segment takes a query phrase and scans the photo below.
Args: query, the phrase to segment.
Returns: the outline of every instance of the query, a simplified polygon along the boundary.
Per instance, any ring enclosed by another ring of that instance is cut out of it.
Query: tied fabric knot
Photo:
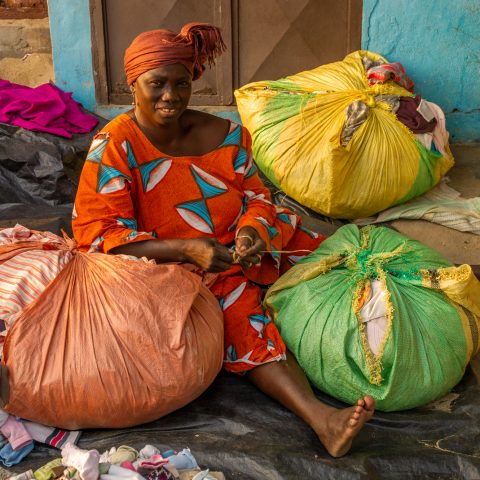
[[[61,233],[62,233],[65,244],[60,246],[59,245],[59,249],[66,250],[72,252],[72,253],[77,251],[77,243],[74,239],[69,237],[67,233],[62,229],[61,228]]]
[[[363,102],[367,107],[372,108],[376,106],[376,102],[375,100],[376,92],[366,90],[362,95],[359,100]]]
[[[352,278],[355,284],[360,282],[369,278],[377,278],[379,267],[381,269],[382,259],[378,257],[378,254],[372,254],[371,249],[361,249],[360,251],[356,251],[349,255],[346,262],[347,267],[351,270],[353,274]]]
[[[346,259],[345,263],[348,269],[352,271],[352,280],[355,285],[363,283],[368,279],[378,279],[384,271],[384,266],[390,259],[399,255],[404,251],[404,245],[402,245],[391,252],[383,252],[373,254],[369,248],[362,247],[346,255]]]

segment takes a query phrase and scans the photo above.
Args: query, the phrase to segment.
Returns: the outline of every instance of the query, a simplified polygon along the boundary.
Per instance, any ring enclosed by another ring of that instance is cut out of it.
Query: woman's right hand
[[[195,239],[185,240],[183,251],[187,261],[196,265],[206,271],[216,273],[225,271],[229,269],[233,261],[232,253],[223,245],[212,238],[197,238]]]

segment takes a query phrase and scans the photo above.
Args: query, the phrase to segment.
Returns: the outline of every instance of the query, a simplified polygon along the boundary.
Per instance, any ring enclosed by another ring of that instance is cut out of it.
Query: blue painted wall
[[[56,84],[65,91],[73,92],[73,97],[89,110],[94,110],[96,105],[93,66],[92,57],[91,26],[88,0],[48,0],[48,4],[54,68]]]
[[[363,0],[362,48],[378,52],[392,61],[401,61],[415,82],[417,91],[427,99],[440,105],[447,114],[447,128],[451,131],[451,142],[465,142],[480,141],[480,0]],[[74,97],[86,107],[110,119],[122,110],[117,107],[96,105],[92,59],[91,28],[89,9],[89,0],[48,0],[56,83],[63,89],[74,93]],[[221,115],[232,116],[232,112],[220,112]]]
[[[480,141],[480,0],[363,0],[362,48],[377,52],[391,61],[400,61],[415,83],[415,91],[427,99],[436,103],[445,111],[452,142],[463,142]]]

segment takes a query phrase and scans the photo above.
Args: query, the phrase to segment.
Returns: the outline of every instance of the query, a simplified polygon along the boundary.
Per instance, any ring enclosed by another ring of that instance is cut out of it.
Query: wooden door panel
[[[238,84],[242,85],[254,81],[278,78],[305,70],[311,69],[323,64],[342,59],[347,53],[360,48],[362,2],[358,0],[260,0],[239,0],[238,5]]]
[[[218,59],[216,67],[207,71],[194,85],[192,100],[193,105],[224,105],[232,102],[231,31],[231,19],[230,0],[160,0],[104,0],[104,23],[106,43],[107,73],[110,103],[127,104],[131,102],[131,96],[126,82],[123,65],[124,52],[135,36],[144,31],[160,28],[168,28],[174,31],[179,31],[184,24],[192,21],[212,23],[220,27],[228,50]]]

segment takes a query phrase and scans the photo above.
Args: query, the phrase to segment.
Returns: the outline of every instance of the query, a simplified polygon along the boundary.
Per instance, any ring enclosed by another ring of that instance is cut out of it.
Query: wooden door
[[[358,0],[238,0],[237,18],[238,28],[238,37],[234,40],[238,48],[238,64],[235,74],[236,86],[241,86],[253,81],[273,80],[341,59],[347,54],[360,48],[362,2]]]

